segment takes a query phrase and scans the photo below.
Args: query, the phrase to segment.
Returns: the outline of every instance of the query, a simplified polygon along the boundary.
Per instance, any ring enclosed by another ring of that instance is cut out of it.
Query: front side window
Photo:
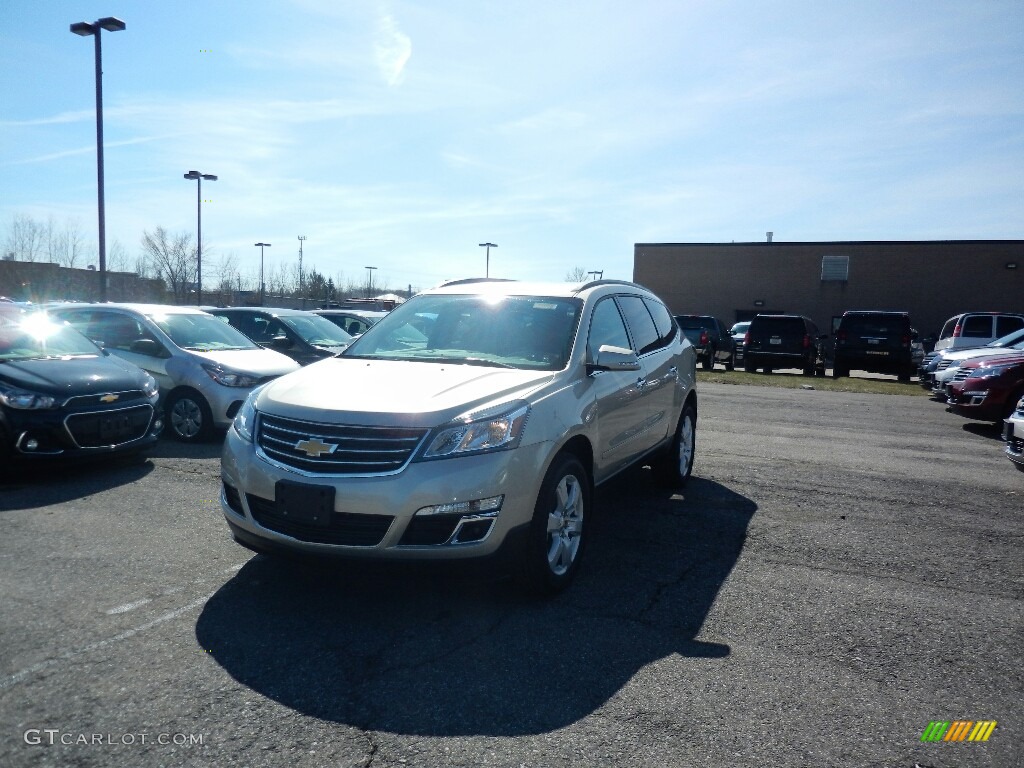
[[[560,370],[567,365],[575,338],[581,305],[580,300],[554,297],[491,296],[434,294],[418,296],[406,302],[371,327],[346,350],[345,357],[454,363],[524,369]]]
[[[627,349],[631,349],[630,341],[617,305],[612,298],[607,298],[598,302],[592,315],[588,339],[588,362],[595,363],[601,346],[607,345]]]

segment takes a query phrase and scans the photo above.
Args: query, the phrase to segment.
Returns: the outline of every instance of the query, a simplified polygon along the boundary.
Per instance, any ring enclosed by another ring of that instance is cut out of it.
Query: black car
[[[249,338],[261,346],[274,350],[290,357],[301,365],[306,365],[341,353],[353,341],[353,337],[329,320],[312,312],[293,309],[252,307],[208,308],[209,313],[223,318]]]
[[[155,443],[162,429],[162,418],[156,408],[159,395],[156,379],[139,368],[100,349],[78,331],[41,313],[27,313],[0,307],[0,474],[17,461],[82,458],[114,453],[136,452]]]
[[[848,376],[852,369],[876,373],[895,374],[901,382],[909,381],[916,367],[914,359],[913,343],[917,338],[917,332],[912,328],[908,313],[888,311],[858,311],[846,311],[840,319],[836,332],[833,371],[833,377]]]
[[[729,331],[720,320],[712,316],[696,315],[675,315],[676,322],[694,347],[697,354],[697,358],[704,370],[712,370],[716,362],[721,362],[727,370],[733,370],[735,344]]]
[[[828,336],[820,333],[818,328],[808,317],[797,315],[781,315],[757,315],[751,322],[744,340],[743,360],[744,370],[751,373],[761,367],[767,374],[779,368],[800,368],[805,376],[825,375],[824,341]]]

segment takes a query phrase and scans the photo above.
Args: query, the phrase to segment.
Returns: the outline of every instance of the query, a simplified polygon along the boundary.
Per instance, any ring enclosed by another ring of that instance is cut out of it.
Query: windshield
[[[1024,340],[1024,329],[1020,329],[1004,336],[988,344],[987,346],[998,348],[1013,346]]]
[[[101,354],[99,348],[83,335],[69,326],[42,313],[35,313],[26,315],[2,313],[0,317],[0,361],[4,361],[81,356],[97,356]]]
[[[277,318],[310,345],[317,346],[345,346],[353,342],[353,337],[330,321],[318,315],[311,314],[307,315],[282,315]]]
[[[195,313],[171,313],[163,315],[152,315],[151,318],[158,326],[179,348],[195,351],[258,349],[257,345],[237,330],[225,322],[211,315]]]
[[[540,297],[487,297],[475,295],[421,295],[406,302],[369,329],[346,351],[345,356],[351,357],[459,363],[522,369],[561,370],[566,366],[575,339],[582,302],[575,299]]]

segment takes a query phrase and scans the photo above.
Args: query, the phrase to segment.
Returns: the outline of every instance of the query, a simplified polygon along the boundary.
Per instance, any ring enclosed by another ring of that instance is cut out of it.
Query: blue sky
[[[574,266],[630,279],[634,243],[761,241],[770,229],[777,240],[1024,238],[1024,2],[866,2],[512,1],[508,2],[344,0],[80,2],[5,0],[0,44],[0,240],[15,214],[78,220],[88,240],[97,238],[93,41],[70,34],[69,23],[117,15],[128,29],[103,35],[107,237],[136,253],[143,229],[195,230],[195,184],[181,177],[192,168],[221,178],[204,186],[203,239],[217,254],[234,253],[243,275],[256,275],[260,241],[269,242],[267,266],[298,259],[298,234],[306,235],[304,264],[332,277],[362,279],[367,265],[377,266],[374,283],[426,287],[448,278],[483,275],[485,241],[492,241],[491,276],[560,281]]]

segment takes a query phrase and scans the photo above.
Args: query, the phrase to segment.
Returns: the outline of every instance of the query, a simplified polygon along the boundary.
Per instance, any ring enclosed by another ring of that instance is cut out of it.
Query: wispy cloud
[[[398,29],[397,23],[392,15],[386,13],[379,20],[378,33],[375,43],[375,56],[378,68],[385,81],[391,86],[395,86],[401,83],[405,67],[412,54],[412,43],[410,37]]]

